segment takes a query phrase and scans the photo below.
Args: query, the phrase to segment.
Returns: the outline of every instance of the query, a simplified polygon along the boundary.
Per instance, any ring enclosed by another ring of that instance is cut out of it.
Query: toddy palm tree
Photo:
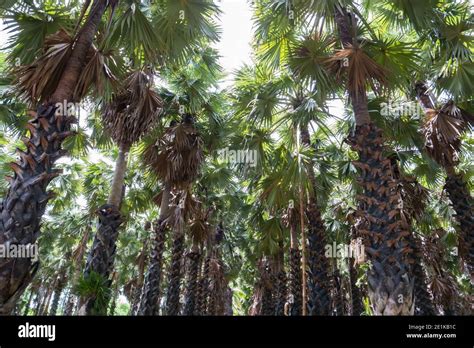
[[[122,221],[120,210],[125,188],[124,182],[126,171],[127,157],[131,146],[135,143],[156,124],[162,109],[162,102],[157,92],[153,90],[151,76],[142,70],[138,70],[131,73],[125,80],[123,86],[113,98],[110,104],[106,106],[104,113],[105,127],[119,147],[119,151],[117,159],[112,183],[107,203],[98,209],[99,221],[96,235],[87,259],[83,281],[87,281],[90,274],[95,273],[108,281],[113,265],[119,228]],[[94,298],[83,299],[85,314],[101,313],[101,308],[95,308]]]
[[[30,135],[24,140],[27,147],[26,151],[20,153],[21,159],[11,165],[15,175],[10,178],[10,188],[1,204],[0,243],[31,244],[35,242],[39,232],[40,220],[45,211],[47,202],[50,197],[46,189],[50,181],[60,174],[54,168],[54,162],[63,155],[61,145],[64,139],[71,135],[70,126],[75,119],[63,113],[57,114],[55,105],[59,103],[78,102],[79,96],[75,93],[95,35],[103,14],[108,6],[115,4],[102,0],[93,1],[87,18],[75,35],[57,72],[56,78],[51,78],[48,92],[40,96],[40,104],[28,124]],[[17,260],[9,259],[2,263],[0,267],[0,314],[10,314],[17,300],[31,280],[36,272],[38,265],[31,262],[29,257]],[[38,62],[37,71],[47,68],[49,51]]]

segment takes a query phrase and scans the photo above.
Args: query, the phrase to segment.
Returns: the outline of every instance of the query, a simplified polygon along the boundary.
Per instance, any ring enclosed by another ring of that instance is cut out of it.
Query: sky
[[[218,50],[221,56],[220,62],[225,71],[229,74],[222,83],[223,86],[227,86],[231,83],[232,79],[231,73],[242,66],[243,64],[251,62],[251,48],[250,44],[252,37],[251,7],[247,0],[222,0],[218,3],[223,13],[220,15],[220,23],[222,30],[221,39],[219,43],[215,46]]]

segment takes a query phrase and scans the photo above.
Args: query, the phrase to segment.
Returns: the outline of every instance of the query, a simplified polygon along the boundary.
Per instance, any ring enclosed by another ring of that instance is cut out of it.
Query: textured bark
[[[299,249],[290,248],[290,262],[289,285],[289,294],[288,298],[289,308],[289,315],[293,316],[297,316],[302,315],[302,286],[301,282],[302,278],[301,273],[301,253]]]
[[[153,228],[154,232],[150,260],[150,264],[146,276],[142,292],[139,315],[158,315],[159,305],[160,283],[162,278],[163,258],[163,254],[165,246],[166,236],[166,224],[164,221],[168,213],[171,188],[170,185],[165,185],[162,197],[160,209],[160,216],[158,221],[155,221]]]
[[[225,280],[224,264],[220,256],[218,251],[216,249],[215,255],[210,262],[210,269],[209,292],[209,299],[207,311],[208,315],[220,316],[224,315],[226,310],[227,295],[228,283],[226,279]]]
[[[287,285],[286,287],[287,279],[286,274],[283,269],[277,273],[276,278],[277,276],[276,283],[276,298],[275,311],[275,315],[279,316],[283,316],[284,314],[285,306],[287,295]]]
[[[413,314],[413,280],[411,266],[413,251],[407,240],[411,234],[408,222],[402,217],[400,209],[401,197],[397,187],[399,182],[394,179],[390,160],[383,153],[383,146],[382,131],[373,124],[357,126],[355,132],[348,140],[352,147],[359,155],[359,161],[352,162],[360,171],[360,176],[358,180],[363,189],[363,193],[357,197],[358,201],[357,220],[356,227],[358,235],[362,237],[365,245],[365,249],[372,264],[372,267],[368,275],[369,295],[375,315],[408,315]]]
[[[364,311],[362,296],[362,292],[356,284],[357,280],[357,271],[355,267],[355,262],[350,262],[353,261],[349,259],[349,273],[350,277],[351,299],[351,316],[360,316]]]
[[[287,297],[287,279],[284,267],[284,257],[283,244],[280,240],[279,247],[280,249],[274,260],[275,268],[274,272],[275,282],[275,311],[274,315],[280,316],[284,315],[286,299]]]
[[[458,224],[460,233],[459,240],[459,250],[461,255],[466,262],[471,279],[474,283],[474,201],[468,190],[467,185],[462,175],[456,175],[453,167],[445,167],[447,174],[445,188],[448,194],[452,206],[456,213],[455,219]],[[424,81],[418,81],[415,85],[418,100],[425,111],[435,108],[434,99],[430,94]]]
[[[316,198],[316,182],[314,170],[312,165],[308,165],[306,169],[308,178],[311,183],[313,190],[308,199],[305,212],[308,222],[308,231],[307,235],[308,245],[308,302],[307,307],[308,315],[329,315],[330,311],[330,295],[328,271],[329,267],[328,260],[325,256],[326,236],[326,232]],[[310,136],[307,125],[301,128],[301,142],[307,146],[311,146]]]
[[[108,281],[109,287],[112,282],[109,278],[112,270],[115,257],[116,244],[118,237],[119,228],[122,222],[120,208],[124,192],[124,181],[126,170],[127,156],[129,147],[121,145],[119,151],[115,166],[114,175],[107,204],[100,207],[98,211],[99,215],[98,227],[90,253],[88,257],[84,274],[86,278],[93,272],[98,274]],[[93,307],[94,299],[88,299],[87,302],[91,302],[86,307],[86,312],[89,316]],[[106,315],[107,307],[101,309],[102,313]]]
[[[105,204],[98,210],[99,218],[98,227],[90,252],[88,256],[84,273],[84,278],[87,279],[92,272],[98,274],[107,280],[108,286],[109,289],[112,282],[109,278],[113,268],[116,249],[116,243],[118,235],[118,229],[122,222],[121,215],[117,207],[109,204]],[[106,314],[107,310],[106,303],[103,308],[96,308],[95,303],[95,297],[91,297],[83,300],[82,312],[88,315],[95,314]],[[97,309],[100,313],[95,313]]]
[[[333,301],[333,314],[340,316],[344,315],[344,305],[342,283],[342,278],[338,269],[335,267],[332,278],[333,282],[332,303]]]
[[[189,268],[187,280],[186,294],[184,310],[183,311],[183,315],[191,316],[195,313],[196,307],[196,300],[198,284],[198,278],[199,262],[202,255],[197,251],[191,251],[187,256],[189,259]]]
[[[141,295],[143,290],[145,277],[145,271],[147,259],[148,245],[148,238],[146,238],[143,244],[143,247],[138,259],[137,264],[138,262],[138,274],[137,283],[135,288],[131,306],[130,311],[130,315],[137,315],[138,313],[141,300]],[[145,225],[145,229],[148,233],[150,230],[151,224],[147,221]]]
[[[37,112],[27,125],[30,135],[24,139],[26,151],[18,151],[20,159],[10,165],[15,173],[13,178],[9,178],[10,186],[6,196],[0,205],[0,243],[16,245],[34,244],[40,232],[40,222],[51,194],[46,191],[50,181],[60,173],[54,169],[54,162],[65,153],[60,147],[64,139],[70,135],[70,125],[75,118],[55,114],[55,103],[65,101],[70,102],[81,70],[85,63],[85,59],[93,40],[98,25],[107,5],[107,0],[97,0],[94,5],[87,20],[80,32],[68,62],[54,94],[49,102],[38,107]],[[0,261],[0,315],[9,314],[36,272],[39,263],[32,263],[30,258],[17,258]]]
[[[474,283],[474,201],[470,193],[466,182],[461,174],[449,174],[446,180],[445,189],[447,192],[453,208],[456,213],[455,215],[455,219],[459,227],[459,253],[466,263],[472,282]]]
[[[209,283],[210,261],[210,257],[207,257],[204,263],[203,268],[199,282],[198,287],[198,299],[196,308],[195,315],[207,315],[207,309],[209,293]]]
[[[415,306],[414,315],[436,315],[435,309],[433,303],[432,297],[428,290],[428,286],[425,272],[422,265],[422,261],[423,255],[421,249],[421,243],[419,239],[413,234],[410,239],[411,246],[413,249],[413,260],[414,258],[413,267],[414,286],[415,300]]]
[[[362,171],[359,181],[363,189],[363,194],[358,196],[358,220],[357,224],[358,234],[362,236],[373,268],[368,273],[369,295],[375,315],[408,315],[413,314],[413,280],[410,263],[410,255],[412,251],[406,239],[410,234],[408,223],[401,216],[399,206],[401,198],[397,188],[397,181],[393,179],[389,160],[383,153],[382,131],[372,124],[368,110],[366,89],[352,90],[349,85],[349,93],[357,126],[353,135],[349,137],[349,142],[359,156],[359,161],[353,163]],[[355,32],[357,25],[354,15],[343,8],[336,6],[335,19],[339,32],[343,47],[348,48],[357,44]]]
[[[182,271],[182,261],[184,250],[184,242],[185,238],[183,232],[176,230],[173,239],[173,244],[172,251],[171,262],[168,275],[168,285],[166,301],[166,315],[179,315],[180,311],[180,299]]]

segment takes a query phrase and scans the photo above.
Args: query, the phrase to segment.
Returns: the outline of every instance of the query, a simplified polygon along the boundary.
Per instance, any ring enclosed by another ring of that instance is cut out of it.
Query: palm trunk
[[[114,316],[115,314],[116,307],[119,294],[119,289],[118,284],[116,284],[113,292],[111,304],[110,306],[108,315],[110,316]]]
[[[145,274],[146,263],[147,259],[148,245],[148,238],[146,238],[143,244],[143,246],[138,262],[138,276],[136,288],[134,289],[134,293],[132,301],[131,310],[131,315],[137,315],[139,309],[141,298],[142,289],[144,284]],[[150,230],[151,224],[147,221],[145,225],[145,229],[148,233]]]
[[[43,315],[44,316],[48,315],[48,313],[52,296],[53,292],[52,288],[48,288],[46,295],[46,296],[40,310],[39,315]],[[53,286],[54,288],[54,283]]]
[[[275,305],[275,315],[279,316],[283,316],[284,314],[287,295],[287,285],[286,287],[287,282],[286,275],[284,267],[284,254],[282,242],[280,242],[280,251],[276,257],[275,264],[276,264],[275,271],[276,282]]]
[[[225,314],[227,298],[227,291],[228,285],[224,275],[224,265],[221,258],[220,258],[218,250],[215,250],[214,256],[210,262],[210,268],[209,291],[209,299],[208,304],[207,311],[208,315],[221,316]]]
[[[293,220],[290,224],[290,241],[289,260],[289,264],[288,295],[288,302],[289,306],[288,311],[288,315],[295,316],[302,315],[302,283],[301,260],[301,253],[298,247],[298,242],[297,231],[298,225]]]
[[[53,296],[53,299],[49,313],[50,316],[56,316],[57,311],[59,303],[59,300],[66,284],[66,279],[64,271],[62,271],[57,280]]]
[[[182,267],[182,259],[184,251],[184,247],[185,237],[183,232],[180,227],[176,227],[174,232],[171,262],[168,275],[168,285],[166,301],[166,311],[167,315],[178,315],[180,310],[180,301],[179,303],[181,289]]]
[[[37,294],[35,298],[35,302],[34,315],[39,315],[43,301],[45,293],[45,291],[46,291],[44,287],[39,287]]]
[[[183,312],[184,315],[189,316],[193,315],[196,309],[196,299],[198,284],[198,274],[201,255],[197,246],[194,246],[192,251],[187,255],[189,259],[189,268],[186,291],[186,295],[185,304]]]
[[[344,315],[344,304],[342,284],[342,278],[338,268],[337,269],[337,265],[334,265],[334,269],[332,277],[333,283],[332,300],[333,304],[332,309],[333,307],[333,315],[342,316]]]
[[[461,174],[449,174],[446,180],[445,189],[452,204],[452,206],[455,212],[455,219],[458,224],[460,232],[459,238],[459,251],[466,264],[472,282],[474,283],[474,201],[470,193],[466,182]]]
[[[23,316],[27,316],[29,311],[33,296],[34,292],[32,288],[28,297],[27,303],[26,303],[24,308],[23,311]]]
[[[124,188],[124,180],[127,167],[127,161],[129,146],[122,144],[119,149],[119,153],[116,162],[115,170],[107,205],[106,203],[98,209],[99,218],[97,230],[86,264],[83,278],[88,279],[92,273],[97,274],[103,278],[109,290],[111,284],[110,275],[112,271],[115,257],[116,247],[120,225],[123,221],[120,211],[120,207],[123,196]],[[82,300],[82,312],[87,315],[100,314],[105,315],[107,312],[108,301],[103,302],[101,308],[98,308],[95,295]]]
[[[196,308],[195,315],[207,315],[207,309],[209,293],[209,281],[210,261],[210,257],[207,257],[204,262],[203,268],[199,282],[198,287],[198,299]]]
[[[164,221],[167,217],[169,206],[171,188],[170,184],[166,184],[162,195],[160,211],[160,216],[158,220],[154,225],[154,235],[149,268],[145,280],[141,300],[139,312],[140,315],[157,315],[159,308],[160,283],[162,278],[163,258],[166,236],[166,225]]]
[[[233,299],[233,292],[231,288],[229,287],[228,287],[226,292],[225,311],[224,315],[228,316],[232,316],[233,314],[233,305],[232,307]]]
[[[68,294],[66,302],[64,312],[63,310],[63,315],[67,316],[71,316],[73,313],[75,304],[74,295],[72,289],[70,289]]]
[[[353,163],[360,169],[359,182],[363,189],[363,194],[358,196],[357,226],[358,232],[363,237],[372,267],[368,274],[369,296],[373,310],[376,315],[413,315],[414,286],[410,261],[411,251],[407,238],[410,234],[410,227],[401,217],[399,206],[401,198],[397,188],[397,181],[392,176],[390,161],[384,154],[382,131],[371,122],[368,111],[366,91],[363,87],[360,91],[349,91],[356,121],[356,128],[354,134],[349,137],[348,141],[359,156],[359,161]],[[352,28],[356,27],[355,19],[352,15],[352,26],[349,20],[349,14],[346,9],[338,7],[335,12],[335,19],[344,48],[348,48],[353,42]]]
[[[350,281],[351,301],[351,316],[360,316],[364,311],[362,296],[363,298],[362,293],[360,289],[357,285],[357,277],[356,260],[352,261],[349,257],[348,264]],[[355,228],[351,227],[350,231],[351,239],[353,240],[356,238],[355,233]]]
[[[9,178],[10,186],[6,196],[0,206],[0,244],[35,244],[40,231],[40,222],[51,194],[47,190],[47,186],[52,179],[61,173],[54,169],[54,162],[65,154],[61,147],[63,140],[72,134],[69,127],[75,118],[64,115],[56,115],[55,103],[71,102],[75,86],[78,80],[79,75],[86,61],[86,57],[103,14],[107,6],[107,0],[97,0],[91,10],[88,18],[79,33],[69,60],[53,95],[47,103],[38,107],[37,112],[27,125],[31,135],[24,138],[26,152],[19,151],[20,160],[11,164],[14,174],[14,178]],[[5,259],[0,265],[0,314],[10,314],[17,301],[35,274],[38,264],[32,263],[30,258]]]
[[[471,279],[474,283],[474,203],[467,187],[467,183],[461,174],[455,174],[454,167],[444,167],[447,173],[445,189],[448,194],[452,206],[456,213],[455,219],[459,226],[460,231],[459,246],[460,255],[465,259]],[[415,86],[417,97],[422,108],[426,111],[435,108],[434,99],[430,94],[424,81],[418,81]]]
[[[360,316],[364,312],[364,308],[362,298],[362,294],[359,288],[356,284],[357,280],[357,271],[353,262],[349,259],[350,284],[351,292],[351,316]]]
[[[309,292],[308,301],[308,315],[329,315],[330,311],[330,295],[328,271],[329,267],[328,261],[325,256],[326,236],[326,232],[318,206],[316,196],[316,181],[313,167],[310,163],[306,169],[307,175],[312,187],[313,192],[309,195],[305,212],[309,223],[307,239],[308,239],[308,288]],[[311,146],[310,136],[307,125],[301,127],[300,131],[302,143],[307,146]]]

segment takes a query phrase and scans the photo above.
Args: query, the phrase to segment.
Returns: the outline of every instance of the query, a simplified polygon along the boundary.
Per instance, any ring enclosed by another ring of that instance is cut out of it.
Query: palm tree
[[[139,313],[145,315],[152,315],[157,313],[157,296],[160,284],[165,225],[169,222],[174,228],[172,256],[169,274],[167,305],[171,306],[169,314],[176,315],[178,312],[179,294],[181,274],[181,258],[184,251],[184,228],[183,223],[192,212],[194,203],[188,193],[187,188],[198,175],[202,156],[202,142],[194,126],[191,115],[185,115],[180,123],[173,122],[158,141],[147,148],[145,154],[145,160],[147,164],[165,184],[165,189],[161,195],[160,217],[157,223],[157,228],[153,245],[152,257],[143,290],[141,305]],[[171,190],[178,190],[175,196],[171,196]]]
[[[64,114],[57,115],[55,105],[78,101],[78,97],[75,92],[82,71],[86,63],[88,54],[102,17],[109,3],[104,0],[98,0],[93,2],[87,18],[75,37],[67,58],[64,62],[56,80],[52,80],[51,94],[42,95],[40,100],[41,104],[28,123],[30,134],[25,140],[27,147],[26,151],[20,153],[20,160],[11,164],[14,174],[10,179],[10,188],[1,204],[0,243],[31,244],[35,242],[39,232],[40,221],[50,197],[46,189],[50,181],[60,174],[54,168],[54,163],[62,154],[61,145],[64,139],[71,135],[70,128],[73,119]],[[18,260],[10,260],[0,265],[0,313],[5,314],[11,313],[17,300],[36,273],[37,264],[32,264],[31,259],[25,258]],[[15,277],[10,276],[15,273]]]
[[[125,188],[124,182],[126,171],[127,156],[131,146],[140,140],[143,135],[153,127],[156,123],[161,112],[162,102],[157,92],[152,89],[152,79],[144,71],[138,70],[131,73],[125,80],[122,88],[113,98],[110,104],[106,106],[104,113],[105,126],[113,139],[119,146],[113,179],[107,203],[98,209],[99,221],[96,235],[87,259],[84,275],[85,282],[92,272],[100,276],[107,281],[112,271],[119,228],[122,222],[120,208]],[[99,313],[105,309],[95,308],[94,298],[83,299],[84,310],[86,314]]]
[[[288,305],[289,303],[288,315],[297,316],[302,314],[302,283],[301,254],[301,250],[299,249],[298,234],[298,230],[300,218],[300,215],[294,204],[290,207],[288,207],[286,215],[284,219],[290,230],[290,241],[288,283]]]
[[[206,211],[208,212],[198,212],[196,216],[192,220],[190,224],[189,231],[192,238],[192,244],[191,249],[187,255],[188,259],[189,259],[185,299],[185,305],[183,309],[183,315],[193,315],[197,312],[198,289],[198,275],[201,262],[203,243],[204,245],[205,240],[209,238],[210,230],[209,222],[208,221],[211,210]]]

